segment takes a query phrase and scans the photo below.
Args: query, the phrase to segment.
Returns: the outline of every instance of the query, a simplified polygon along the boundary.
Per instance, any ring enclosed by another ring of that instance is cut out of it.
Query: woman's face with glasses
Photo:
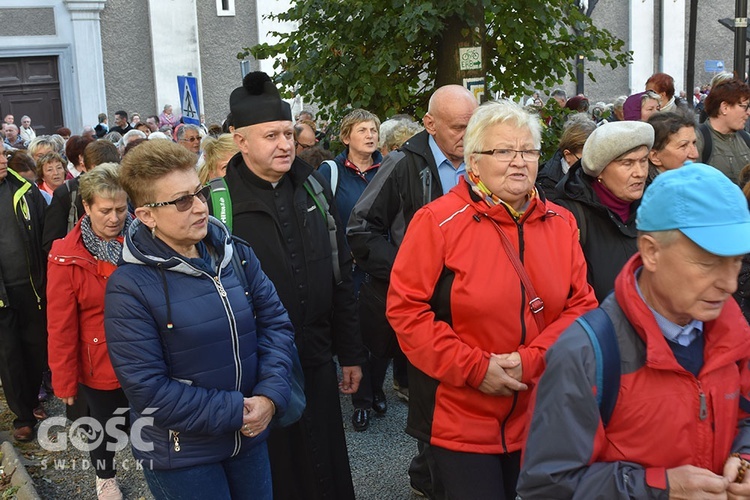
[[[209,193],[209,189],[200,185],[198,175],[194,168],[176,170],[157,180],[153,184],[153,202],[147,203],[136,209],[136,214],[141,221],[150,228],[155,228],[154,236],[159,238],[177,252],[183,255],[189,254],[196,243],[203,239],[207,233],[208,216],[207,197]]]

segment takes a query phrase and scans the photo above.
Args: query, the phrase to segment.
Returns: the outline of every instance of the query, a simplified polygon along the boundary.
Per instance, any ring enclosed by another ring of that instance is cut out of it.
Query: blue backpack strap
[[[596,397],[599,408],[603,426],[607,426],[614,410],[619,392],[621,371],[619,346],[612,322],[608,314],[602,308],[596,308],[576,320],[583,328],[588,335],[595,353],[596,363],[596,384],[597,392]]]

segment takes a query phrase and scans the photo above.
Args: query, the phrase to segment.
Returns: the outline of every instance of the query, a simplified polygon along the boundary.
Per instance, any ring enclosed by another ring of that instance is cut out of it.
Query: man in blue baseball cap
[[[537,397],[518,487],[520,498],[659,498],[750,498],[750,370],[750,329],[733,297],[743,254],[750,253],[750,211],[741,190],[718,170],[703,164],[691,164],[659,175],[645,193],[637,213],[638,251],[619,273],[614,290],[594,313],[587,313],[564,332],[546,355],[547,367],[537,387]]]

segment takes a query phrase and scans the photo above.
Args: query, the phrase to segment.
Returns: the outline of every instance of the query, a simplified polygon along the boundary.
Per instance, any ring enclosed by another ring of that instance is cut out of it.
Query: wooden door
[[[28,115],[31,119],[33,128],[38,135],[50,135],[63,126],[63,122],[58,71],[58,62],[56,56],[41,56],[43,57],[0,58],[0,120],[9,113],[14,115],[15,122],[20,128],[21,116]]]

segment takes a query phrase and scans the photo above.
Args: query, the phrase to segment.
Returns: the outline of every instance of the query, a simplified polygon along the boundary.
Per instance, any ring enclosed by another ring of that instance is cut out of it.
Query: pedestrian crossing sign
[[[193,76],[177,76],[181,107],[181,111],[184,123],[200,125],[200,114],[201,114],[197,88],[197,78]]]

